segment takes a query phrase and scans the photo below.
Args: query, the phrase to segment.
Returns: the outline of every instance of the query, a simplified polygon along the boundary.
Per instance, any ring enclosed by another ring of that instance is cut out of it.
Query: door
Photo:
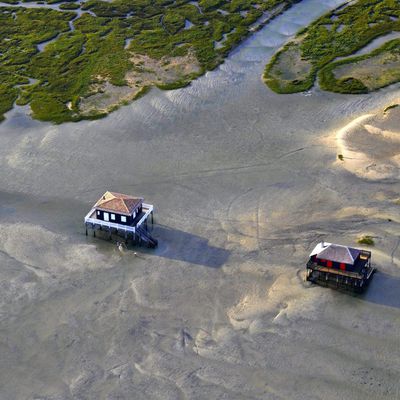
[[[109,221],[109,213],[105,212],[103,213],[104,219],[104,221]]]

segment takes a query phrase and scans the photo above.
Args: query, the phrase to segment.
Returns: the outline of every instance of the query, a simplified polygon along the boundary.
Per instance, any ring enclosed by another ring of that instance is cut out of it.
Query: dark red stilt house
[[[341,245],[324,242],[320,242],[311,253],[306,269],[306,279],[311,282],[323,284],[327,286],[333,286],[354,291],[361,292],[369,283],[375,270],[371,264],[371,252]]]

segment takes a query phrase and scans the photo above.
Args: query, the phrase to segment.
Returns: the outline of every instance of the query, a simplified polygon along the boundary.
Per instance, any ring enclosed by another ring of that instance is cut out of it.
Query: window
[[[112,214],[110,214],[111,220],[115,220],[115,214],[110,213]]]
[[[97,215],[99,216],[100,215],[100,211],[97,211]]]
[[[127,221],[125,216],[121,216],[121,222],[126,222]]]
[[[328,260],[327,261],[327,267],[332,267],[332,261]]]
[[[346,270],[346,266],[345,263],[340,263],[340,269],[342,270]]]
[[[110,213],[104,212],[103,216],[104,214],[104,221],[109,221],[109,214]]]

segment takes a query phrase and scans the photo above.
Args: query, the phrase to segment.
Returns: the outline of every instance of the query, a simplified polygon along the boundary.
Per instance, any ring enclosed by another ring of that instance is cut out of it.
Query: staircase
[[[139,235],[140,239],[144,242],[146,243],[147,247],[152,248],[153,248],[157,247],[158,243],[157,239],[153,238],[146,230],[141,227],[137,227],[136,230],[136,234]]]

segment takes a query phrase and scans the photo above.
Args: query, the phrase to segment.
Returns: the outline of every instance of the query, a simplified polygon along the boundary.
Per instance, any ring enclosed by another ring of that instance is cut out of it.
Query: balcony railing
[[[337,269],[337,268],[321,266],[310,260],[307,264],[307,268],[309,269],[340,275],[348,277],[351,277],[359,279],[363,277],[362,275],[356,272],[349,271]]]
[[[125,225],[112,222],[108,221],[101,220],[94,217],[96,211],[94,207],[85,217],[83,222],[107,227],[110,229],[113,228],[121,231],[135,233],[137,228],[141,226],[147,219],[154,209],[153,205],[145,203],[142,203],[142,210],[145,214],[133,225]]]

